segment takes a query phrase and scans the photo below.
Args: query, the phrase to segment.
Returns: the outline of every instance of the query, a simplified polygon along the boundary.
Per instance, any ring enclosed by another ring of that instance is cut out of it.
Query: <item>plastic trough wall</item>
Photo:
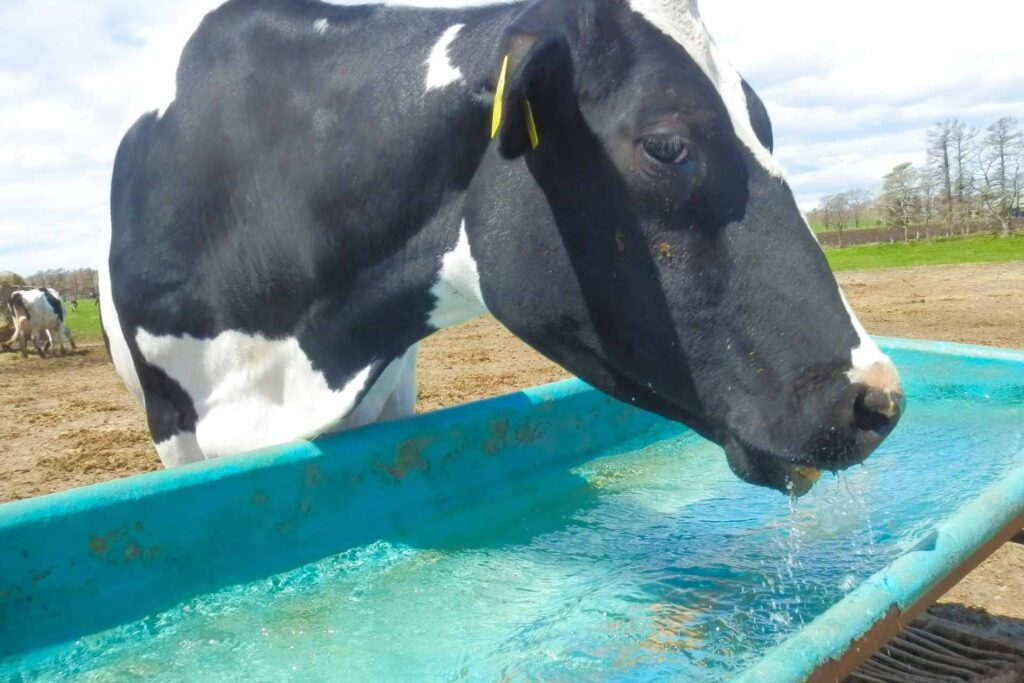
[[[545,471],[562,471],[594,457],[630,451],[659,440],[676,437],[686,429],[606,397],[579,381],[570,380],[476,403],[306,442],[291,443],[258,453],[134,477],[0,506],[0,657],[66,641],[166,609],[190,597],[294,568],[383,537],[420,542],[443,538],[446,528],[465,528],[475,517],[469,512],[507,490],[513,500],[515,487]],[[895,561],[736,678],[753,682],[837,680],[859,664],[955,581],[1024,525],[1024,468],[1020,468],[959,511],[913,550]],[[1024,364],[1024,353],[940,343],[882,339],[883,346],[933,354],[981,357]]]

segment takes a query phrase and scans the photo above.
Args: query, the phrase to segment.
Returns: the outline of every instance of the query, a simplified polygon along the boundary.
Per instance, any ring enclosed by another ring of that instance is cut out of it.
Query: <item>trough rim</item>
[[[399,425],[410,426],[433,423],[443,425],[457,409],[460,421],[466,419],[466,410],[483,411],[498,408],[504,402],[520,401],[524,398],[536,405],[596,390],[577,377],[530,387],[518,391],[414,415],[400,420],[369,425],[353,430],[288,442],[263,449],[184,465],[176,468],[156,470],[43,495],[0,504],[0,529],[24,523],[38,516],[53,517],[55,508],[76,512],[96,508],[190,485],[219,480],[276,463],[283,464],[313,460],[321,454],[315,440],[359,433],[387,432]],[[871,336],[882,348],[1024,363],[1024,351],[994,347],[908,338]]]
[[[911,338],[876,336],[870,336],[884,350],[893,349],[972,358],[977,358],[1018,363],[1024,363],[1024,350],[964,343]]]
[[[533,406],[554,402],[596,390],[576,377],[527,388],[522,390],[414,415],[398,420],[372,424],[355,429],[291,441],[265,448],[188,464],[169,469],[161,469],[15,501],[0,504],[0,530],[21,525],[36,519],[49,519],[59,514],[76,513],[102,508],[152,495],[217,481],[275,465],[290,465],[314,461],[323,456],[322,442],[358,434],[371,440],[393,438],[397,434],[417,432],[416,426],[437,430],[473,419],[472,413],[490,413],[506,404],[521,409],[524,397]]]

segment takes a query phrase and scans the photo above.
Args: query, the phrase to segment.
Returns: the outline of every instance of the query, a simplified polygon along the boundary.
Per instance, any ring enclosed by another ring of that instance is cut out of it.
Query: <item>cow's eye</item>
[[[642,149],[647,156],[658,162],[668,164],[680,164],[687,160],[689,152],[686,140],[680,134],[660,134],[646,137],[642,139]]]

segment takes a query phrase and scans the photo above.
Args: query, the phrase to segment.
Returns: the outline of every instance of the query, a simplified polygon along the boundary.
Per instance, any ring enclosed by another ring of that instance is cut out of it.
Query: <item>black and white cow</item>
[[[61,354],[65,354],[64,339],[68,341],[72,349],[76,348],[75,341],[65,323],[65,312],[59,292],[51,288],[22,288],[11,294],[8,303],[13,320],[14,335],[4,343],[5,348],[17,341],[23,356],[27,356],[27,342],[31,339],[40,356],[45,356],[45,349],[51,347],[59,347]]]
[[[806,491],[820,469],[840,469],[863,460],[894,427],[903,402],[896,372],[850,311],[772,153],[772,129],[762,102],[715,48],[692,0],[549,0],[465,9],[333,5],[313,0],[231,0],[204,18],[182,51],[172,98],[135,121],[119,146],[111,186],[112,237],[101,277],[104,323],[117,369],[144,404],[152,436],[164,464],[172,466],[408,414],[413,410],[416,342],[434,332],[487,310],[534,348],[605,393],[688,425],[724,447],[732,470],[750,482],[785,490]]]

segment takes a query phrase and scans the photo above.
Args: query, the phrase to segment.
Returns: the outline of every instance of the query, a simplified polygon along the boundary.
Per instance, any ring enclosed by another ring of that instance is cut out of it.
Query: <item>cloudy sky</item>
[[[882,174],[899,162],[922,161],[925,131],[933,121],[952,115],[982,126],[1004,114],[1024,118],[1024,3],[1001,0],[975,0],[965,3],[942,0],[700,0],[704,18],[720,46],[765,99],[776,128],[776,152],[804,209],[812,208],[822,195],[853,188],[875,189]],[[106,221],[110,165],[126,112],[140,84],[145,84],[148,59],[171,25],[180,23],[186,0],[0,0],[0,267],[28,274],[42,268],[94,266],[100,227]]]

